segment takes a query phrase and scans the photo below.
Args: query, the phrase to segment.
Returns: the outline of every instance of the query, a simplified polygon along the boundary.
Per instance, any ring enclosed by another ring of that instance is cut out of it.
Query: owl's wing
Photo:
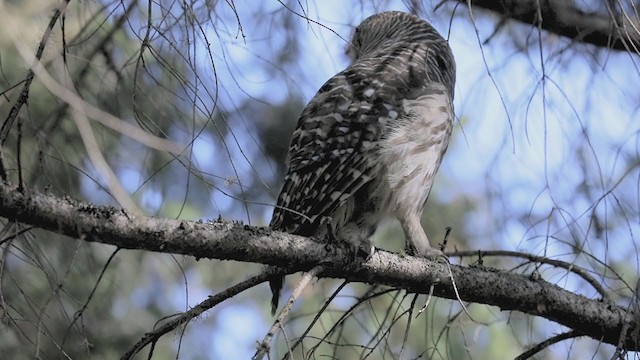
[[[393,110],[393,106],[384,102],[381,98],[377,97],[373,88],[368,88],[367,78],[354,69],[350,68],[335,76],[325,83],[303,111],[292,138],[289,153],[289,168],[285,178],[285,183],[279,197],[271,223],[272,228],[310,237],[323,219],[334,211],[361,187],[372,180],[372,173],[378,165],[373,152],[384,130],[384,121],[380,120]]]

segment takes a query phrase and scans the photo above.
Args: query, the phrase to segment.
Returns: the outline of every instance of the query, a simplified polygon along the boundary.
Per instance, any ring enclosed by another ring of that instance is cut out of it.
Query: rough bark
[[[614,1],[610,3],[617,8],[609,8],[600,12],[586,12],[579,8],[573,1],[559,0],[472,0],[471,3],[474,7],[492,11],[508,19],[512,19],[535,27],[539,26],[546,31],[577,41],[601,47],[637,53],[640,51],[640,42],[639,23],[633,14],[626,16],[623,10],[619,9]],[[456,0],[461,3],[468,4],[468,0]]]
[[[627,350],[640,351],[639,340],[640,324],[637,315],[609,302],[592,299],[568,291],[538,278],[493,269],[462,267],[378,250],[368,261],[361,264],[349,264],[350,255],[345,249],[306,238],[220,219],[206,223],[180,220],[153,218],[129,214],[111,207],[99,207],[65,197],[61,198],[52,195],[18,190],[10,184],[0,184],[0,216],[71,237],[125,248],[186,255],[202,258],[234,260],[284,266],[291,271],[306,270],[322,262],[328,269],[320,276],[341,278],[351,281],[392,286],[416,293],[429,293],[430,285],[435,285],[434,295],[456,300],[456,287],[461,300],[497,306],[503,310],[515,310],[549,319],[600,341],[615,345],[619,343],[621,329],[625,328],[624,343]]]

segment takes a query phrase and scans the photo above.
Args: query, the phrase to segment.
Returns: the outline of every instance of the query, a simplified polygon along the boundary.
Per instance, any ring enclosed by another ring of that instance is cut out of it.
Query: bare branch
[[[302,237],[222,220],[207,223],[144,217],[108,207],[99,207],[70,199],[57,197],[47,194],[20,192],[10,185],[3,183],[0,187],[0,216],[76,238],[113,245],[123,248],[189,255],[199,258],[225,259],[276,265],[288,264],[288,270],[308,270],[321,263],[327,267],[322,277],[342,278],[349,281],[386,285],[425,295],[434,284],[434,296],[456,300],[456,293],[449,275],[449,265],[461,300],[497,306],[504,310],[516,310],[548,319],[607,343],[617,345],[623,328],[629,328],[623,342],[627,350],[638,350],[640,342],[631,335],[639,333],[640,322],[634,313],[612,303],[595,300],[567,291],[544,280],[487,268],[467,268],[409,256],[403,256],[379,250],[367,261],[361,264],[352,264],[348,250],[335,245],[331,246]]]
[[[640,43],[640,34],[636,30],[635,24],[623,15],[619,16],[596,12],[586,12],[578,8],[572,1],[558,0],[474,0],[470,2],[472,6],[492,11],[501,15],[506,18],[512,19],[529,25],[538,26],[547,31],[573,40],[606,48],[637,53]],[[456,0],[461,3],[468,4],[468,0]],[[537,20],[541,14],[542,21]]]

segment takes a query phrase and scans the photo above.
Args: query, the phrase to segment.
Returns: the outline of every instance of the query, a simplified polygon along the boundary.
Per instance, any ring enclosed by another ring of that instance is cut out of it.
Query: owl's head
[[[454,91],[455,75],[455,63],[453,55],[447,41],[426,21],[414,15],[398,11],[390,11],[381,13],[368,17],[356,28],[348,52],[354,63],[361,61],[371,64],[378,60],[386,62],[395,60],[400,66],[409,64],[416,53],[421,53],[425,63],[426,78],[431,81],[439,81],[449,88],[452,96]]]
[[[373,15],[364,20],[355,30],[351,43],[352,47],[347,51],[354,61],[361,57],[371,54],[379,50],[403,43],[408,44],[416,42],[423,42],[442,43],[446,45],[446,40],[426,21],[414,15],[398,11],[390,11]]]

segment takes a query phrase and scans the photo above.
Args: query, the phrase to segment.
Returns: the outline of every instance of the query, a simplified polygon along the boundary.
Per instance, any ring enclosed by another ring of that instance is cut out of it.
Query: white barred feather
[[[432,249],[420,223],[420,217],[448,143],[452,128],[455,73],[454,59],[448,44],[429,23],[413,15],[400,12],[385,12],[368,18],[357,28],[352,41],[354,60],[350,66],[327,81],[302,112],[290,144],[288,171],[271,223],[273,229],[305,236],[324,237],[329,227],[337,239],[355,246],[371,246],[369,240],[381,219],[388,215],[396,216],[402,225],[411,249],[421,256],[436,256],[440,251]],[[272,284],[275,304],[283,279],[273,279]]]

